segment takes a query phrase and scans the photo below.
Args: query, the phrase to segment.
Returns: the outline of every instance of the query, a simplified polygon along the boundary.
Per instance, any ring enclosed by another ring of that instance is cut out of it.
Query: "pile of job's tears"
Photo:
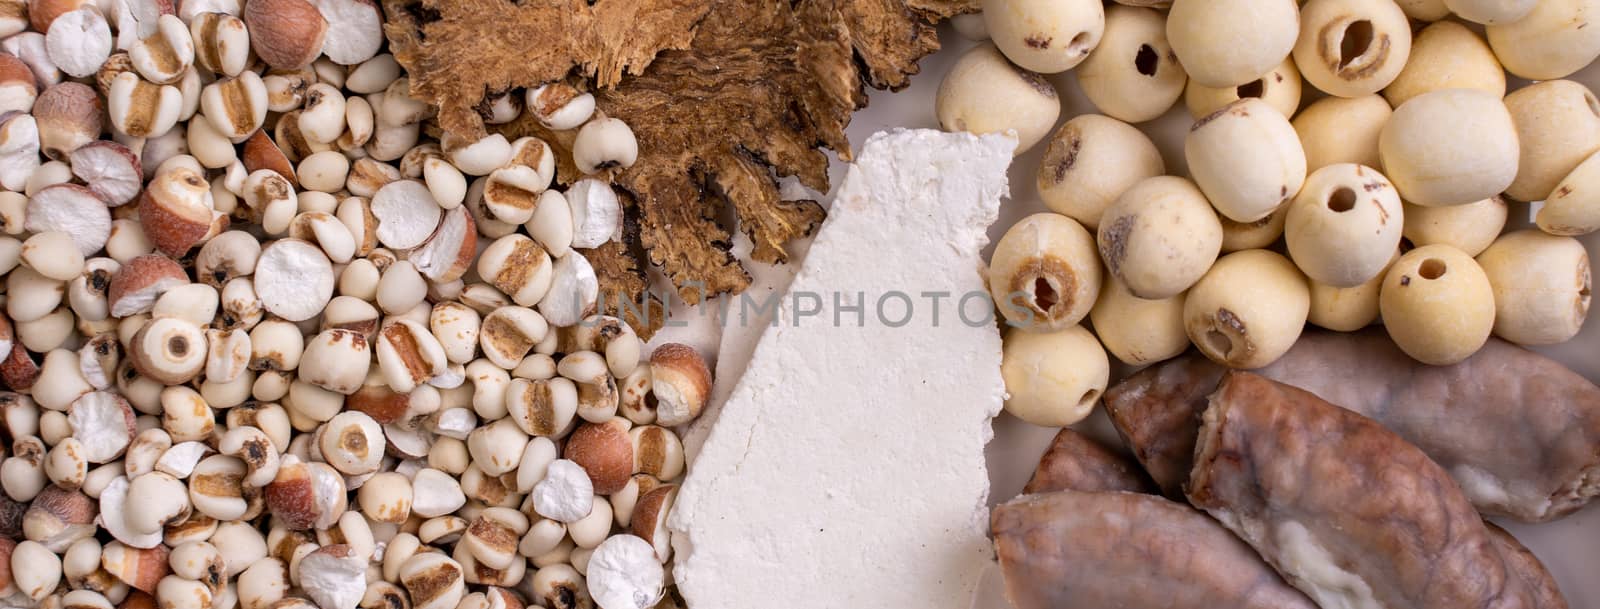
[[[622,217],[617,195],[605,179],[579,179],[563,193],[551,189],[557,152],[537,138],[428,141],[420,125],[434,110],[411,97],[399,64],[385,50],[382,12],[368,0],[187,0],[176,8],[161,0],[4,0],[0,13],[0,273],[4,274],[4,315],[0,317],[0,415],[0,605],[62,608],[267,609],[518,609],[525,606],[625,608],[672,604],[665,522],[686,464],[676,427],[698,416],[709,392],[710,374],[696,351],[670,343],[645,356],[639,335],[620,319],[596,315],[597,274],[581,252],[618,237]],[[572,161],[584,175],[633,164],[639,147],[626,123],[597,114],[593,97],[563,84],[503,95],[487,112],[492,123],[533,112],[548,130],[572,135]]]

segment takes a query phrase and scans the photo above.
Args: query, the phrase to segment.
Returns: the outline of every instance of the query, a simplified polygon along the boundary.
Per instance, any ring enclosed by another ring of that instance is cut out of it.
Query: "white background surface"
[[[1559,582],[1572,609],[1600,609],[1600,579],[1594,576],[1600,564],[1600,507],[1594,506],[1554,523],[1531,525],[1500,522],[1540,557]],[[897,127],[938,128],[932,103],[941,78],[961,53],[975,45],[945,27],[940,30],[945,49],[921,62],[922,71],[907,89],[894,93],[871,90],[869,106],[855,115],[848,129],[849,140],[857,148],[873,132]],[[1016,496],[1033,471],[1036,461],[1057,430],[1032,426],[1004,414],[994,421],[995,437],[989,448],[992,506]],[[689,326],[664,330],[653,343],[669,340],[691,343],[709,355],[720,353],[717,369],[717,396],[725,396],[731,389],[760,329],[731,325],[722,330],[711,316],[694,312],[676,311],[673,319],[687,319]],[[1046,210],[1038,198],[1034,175],[1046,143],[1042,143],[1016,159],[1010,172],[1011,199],[1003,202],[999,220],[990,230],[991,244],[1021,217]],[[1181,142],[1192,121],[1181,99],[1167,115],[1139,126],[1160,146],[1169,174],[1186,175]],[[1600,379],[1600,323],[1588,323],[1578,337],[1567,344],[1540,349],[1594,381]],[[1063,105],[1060,121],[1096,110],[1079,90],[1071,71],[1049,77],[1061,94]],[[785,268],[764,268],[751,264],[755,294],[784,289],[789,271]],[[999,592],[997,569],[993,570],[972,606],[978,609],[1005,609],[1009,607]],[[1116,442],[1116,436],[1100,411],[1079,427],[1102,439]],[[1570,78],[1600,90],[1600,66],[1593,65]],[[1527,205],[1512,205],[1511,226],[1529,226]],[[1600,260],[1600,236],[1592,235],[1584,240],[1592,259]],[[1301,108],[1321,95],[1307,82]],[[836,161],[830,174],[836,186],[844,166]],[[1513,79],[1508,88],[1512,91],[1526,83]]]

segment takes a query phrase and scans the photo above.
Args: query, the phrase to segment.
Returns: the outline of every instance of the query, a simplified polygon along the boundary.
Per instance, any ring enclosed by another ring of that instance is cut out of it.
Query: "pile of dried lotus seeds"
[[[1523,345],[1559,344],[1578,334],[1591,301],[1589,260],[1579,237],[1600,229],[1600,103],[1588,86],[1569,78],[1600,56],[1600,33],[1585,16],[1600,10],[1597,0],[1115,0],[982,0],[983,14],[956,17],[955,30],[979,43],[956,62],[939,87],[935,113],[946,130],[1016,133],[1022,151],[1044,144],[1036,185],[1046,211],[1022,219],[999,240],[991,261],[990,289],[1008,323],[1004,369],[1011,413],[1040,426],[1067,426],[1089,415],[1106,389],[1112,358],[1136,367],[1175,357],[1191,347],[1229,368],[1268,366],[1294,345],[1307,324],[1349,333],[1380,322],[1399,347],[1420,362],[1445,366],[1470,357],[1492,336]],[[1193,123],[1181,141],[1185,175],[1175,175],[1142,124],[1167,115],[1181,101]],[[1059,123],[1063,105],[1056,83],[1074,82],[1095,109]],[[1536,227],[1506,230],[1526,206]]]

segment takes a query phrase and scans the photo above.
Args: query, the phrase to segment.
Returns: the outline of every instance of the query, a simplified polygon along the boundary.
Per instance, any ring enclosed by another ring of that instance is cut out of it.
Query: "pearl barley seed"
[[[23,243],[20,255],[23,263],[45,277],[59,281],[67,281],[76,277],[82,272],[84,265],[84,257],[74,244],[70,235],[59,231],[45,231],[31,236]]]
[[[538,515],[565,523],[575,522],[588,515],[592,508],[595,495],[589,476],[581,465],[566,459],[559,459],[549,465],[544,479],[535,485],[531,496],[534,510]]]
[[[109,24],[99,11],[90,6],[59,15],[49,26],[45,42],[50,61],[71,76],[81,78],[95,74],[111,54],[113,41]]]
[[[602,609],[647,609],[654,606],[662,595],[666,580],[666,573],[649,542],[633,535],[619,535],[610,538],[596,547],[587,564],[588,590]]]

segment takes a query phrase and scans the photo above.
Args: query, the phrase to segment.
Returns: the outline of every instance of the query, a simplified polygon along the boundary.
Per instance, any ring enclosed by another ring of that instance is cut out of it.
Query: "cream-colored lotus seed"
[[[1168,39],[1191,78],[1211,87],[1237,86],[1256,79],[1281,63],[1293,48],[1299,29],[1298,9],[1295,0],[1174,0],[1168,15]]]
[[[1418,95],[1432,91],[1453,88],[1479,89],[1502,98],[1506,89],[1505,71],[1487,43],[1478,33],[1455,21],[1440,21],[1425,28],[1415,35],[1409,60],[1396,78],[1382,93],[1392,106],[1396,106]]]
[[[1507,221],[1508,206],[1504,198],[1496,196],[1478,202],[1448,207],[1426,207],[1403,203],[1405,222],[1403,236],[1415,246],[1438,244],[1451,245],[1474,257],[1484,250],[1499,236]]]
[[[1600,147],[1600,103],[1588,87],[1570,80],[1551,80],[1530,85],[1505,96],[1504,102],[1516,128],[1520,149],[1520,158],[1516,177],[1505,193],[1515,199],[1525,201],[1543,200],[1550,195],[1560,181]]]
[[[1445,5],[1443,0],[1397,0],[1396,4],[1402,9],[1409,18],[1425,22],[1433,22],[1442,19],[1450,14],[1449,8]]]
[[[1100,42],[1105,26],[1106,16],[1100,0],[981,0],[983,18],[989,37],[1012,62],[1026,70],[1047,74],[1063,72],[1080,64]]]
[[[1101,112],[1114,118],[1134,123],[1147,121],[1161,116],[1183,95],[1187,77],[1166,39],[1165,13],[1152,9],[1113,5],[1107,9],[1104,36],[1091,55],[1076,69],[1077,79],[1082,91]]]
[[[1535,7],[1539,0],[1444,0],[1445,5],[1455,14],[1465,20],[1482,24],[1490,24],[1511,22],[1526,16]]]
[[[1165,166],[1159,151],[1149,137],[1136,128],[1116,119],[1096,114],[1083,114],[1068,120],[1052,135],[1039,166],[1036,182],[1041,199],[1050,210],[1069,216],[1090,229],[1097,228],[1102,214],[1123,192],[1140,180],[1165,174]]]
[[[954,16],[950,19],[950,23],[958,35],[970,41],[981,42],[989,40],[989,36],[983,15],[979,13],[969,13]]]
[[[1098,297],[1102,278],[1100,264],[1093,237],[1080,224],[1068,217],[1052,213],[1038,213],[1025,218],[1008,230],[997,243],[990,262],[989,285],[992,297],[1011,326],[1038,331],[1056,331],[1075,325],[1086,316]]]
[[[1339,97],[1355,97],[1379,92],[1396,78],[1407,63],[1412,43],[1411,29],[1406,14],[1391,0],[1310,0],[1301,7],[1300,32],[1293,55],[1305,79],[1320,90]]]
[[[1335,287],[1312,280],[1308,280],[1310,295],[1309,323],[1334,331],[1352,332],[1370,325],[1377,320],[1379,312],[1379,297],[1385,274],[1379,273],[1364,283],[1350,287]],[[1398,258],[1398,251],[1391,254],[1391,261]]]
[[[1595,153],[1585,160],[1560,182],[1536,214],[1536,222],[1539,228],[1550,234],[1570,236],[1584,235],[1600,229],[1600,153]]]
[[[1299,337],[1308,316],[1310,299],[1305,277],[1284,256],[1265,250],[1245,250],[1222,257],[1188,293],[1184,306],[1184,324],[1189,338],[1203,354],[1214,361],[1233,368],[1252,369],[1268,365],[1285,353]]]
[[[1396,186],[1404,199],[1415,204],[1429,206],[1459,205],[1488,198],[1504,191],[1516,176],[1520,149],[1516,130],[1510,114],[1500,99],[1482,91],[1465,89],[1445,89],[1416,96],[1395,110],[1379,135],[1379,151],[1384,173]]]
[[[1306,159],[1297,134],[1285,116],[1260,99],[1248,98],[1234,103],[1196,122],[1186,137],[1184,152],[1193,179],[1219,213],[1237,222],[1251,222],[1267,216],[1300,190],[1306,176]]]
[[[1391,106],[1380,95],[1369,95],[1353,98],[1327,97],[1313,103],[1293,119],[1292,124],[1301,140],[1309,172],[1337,163],[1353,163],[1377,168],[1381,164],[1378,145],[1380,133],[1392,114]]]
[[[1089,315],[1096,333],[1107,351],[1123,363],[1136,366],[1157,362],[1177,356],[1187,349],[1189,344],[1183,321],[1184,293],[1162,299],[1146,300],[1133,295],[1122,282],[1114,277],[1108,277],[1097,302]]]
[[[1230,253],[1243,250],[1265,248],[1277,241],[1282,236],[1289,206],[1284,205],[1268,216],[1252,222],[1245,223],[1235,222],[1223,216],[1218,217],[1223,229],[1222,253]]]
[[[1290,204],[1284,234],[1287,248],[1296,265],[1312,280],[1335,287],[1355,287],[1379,275],[1387,265],[1402,236],[1404,214],[1400,199],[1392,184],[1376,169],[1354,164],[1336,164],[1320,169],[1309,177],[1305,186]]]
[[[1486,26],[1487,39],[1496,56],[1509,73],[1530,80],[1547,80],[1564,78],[1582,69],[1600,56],[1600,28],[1592,27],[1592,20],[1600,11],[1600,0],[1540,0],[1530,13],[1518,20]]]
[[[1220,250],[1223,234],[1215,213],[1201,192],[1188,180],[1173,176],[1160,176],[1142,181],[1126,191],[1106,212],[1097,234],[1098,248],[1109,274],[1122,280],[1132,293],[1143,298],[1159,299],[1174,296],[1189,288],[1210,268]]]
[[[1286,57],[1279,65],[1266,74],[1243,84],[1221,87],[1209,87],[1191,79],[1187,83],[1184,96],[1185,104],[1191,116],[1197,119],[1204,117],[1240,99],[1258,97],[1288,117],[1294,116],[1302,99],[1303,85],[1301,75],[1292,57]]]
[[[1494,326],[1495,304],[1492,288],[1484,271],[1470,256],[1452,246],[1436,244],[1413,249],[1400,257],[1387,272],[1380,293],[1380,312],[1389,335],[1402,350],[1417,361],[1432,365],[1449,365],[1465,359],[1482,347]]]
[[[1109,361],[1099,341],[1083,326],[1073,326],[1063,330],[1048,332],[1030,332],[1014,329],[1005,335],[1002,371],[1008,397],[1003,405],[1006,411],[1029,423],[1050,428],[1074,424],[1086,417],[1098,402],[1109,380]]]
[[[1540,345],[1564,342],[1576,336],[1586,318],[1590,302],[1591,281],[1589,260],[1583,244],[1571,237],[1550,235],[1537,230],[1522,230],[1503,235],[1477,257],[1493,291],[1495,310],[1493,331],[1496,336],[1522,345]]]
[[[939,86],[935,101],[935,112],[942,128],[948,131],[965,131],[980,134],[1014,132],[1019,142],[1014,154],[1022,154],[1043,139],[1054,125],[1061,111],[1061,104],[1054,86],[1038,74],[1018,68],[1007,61],[992,44],[985,43],[969,51],[955,62]]]

